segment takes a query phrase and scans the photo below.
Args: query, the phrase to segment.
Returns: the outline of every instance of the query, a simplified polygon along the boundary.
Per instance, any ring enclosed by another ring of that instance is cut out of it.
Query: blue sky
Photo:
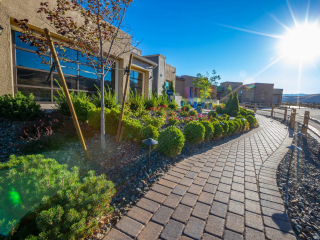
[[[221,81],[236,81],[248,83],[255,82],[274,83],[276,88],[283,88],[285,93],[320,93],[320,58],[315,59],[314,64],[304,62],[302,67],[301,84],[299,84],[299,62],[291,62],[287,59],[282,59],[261,73],[260,72],[274,61],[281,55],[279,48],[280,39],[245,32],[222,26],[220,24],[281,36],[288,31],[270,16],[273,15],[289,28],[294,27],[294,22],[290,13],[286,0],[199,0],[195,1],[187,0],[135,0],[128,11],[124,22],[131,26],[135,39],[139,41],[143,40],[138,47],[142,50],[142,55],[161,54],[165,56],[167,63],[177,68],[177,75],[190,75],[194,76],[198,73],[204,74],[215,69],[221,77]],[[291,0],[290,4],[293,12],[298,22],[304,22],[306,15],[308,0]],[[310,0],[309,22],[315,22],[320,17],[320,0]]]

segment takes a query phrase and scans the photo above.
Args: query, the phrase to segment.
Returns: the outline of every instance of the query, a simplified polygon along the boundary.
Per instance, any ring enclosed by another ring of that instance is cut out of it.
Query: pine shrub
[[[196,110],[193,110],[189,111],[189,116],[197,116],[198,114]]]
[[[238,121],[232,120],[235,127],[234,133],[237,133],[241,132],[241,126]]]
[[[230,111],[231,112],[229,108],[226,108],[223,110],[223,114],[230,115]]]
[[[97,218],[111,211],[110,202],[115,190],[112,182],[107,180],[105,175],[96,176],[94,171],[89,171],[86,177],[81,181],[79,177],[79,169],[73,166],[72,171],[67,171],[67,165],[61,165],[53,159],[46,159],[41,155],[31,155],[20,157],[11,156],[9,162],[4,164],[0,164],[0,169],[3,174],[0,179],[0,214],[1,218],[0,223],[0,233],[9,235],[8,239],[80,239],[93,233],[93,230],[98,226]]]
[[[158,140],[158,151],[168,156],[173,157],[179,154],[183,148],[185,139],[183,134],[182,134],[181,130],[174,126],[168,126],[164,131],[160,132]]]
[[[213,137],[214,133],[214,128],[212,123],[208,121],[201,121],[201,123],[205,128],[205,134],[204,138],[205,140],[209,140]]]
[[[234,111],[239,112],[239,107],[240,109],[239,104],[239,100],[238,95],[236,90],[233,94],[232,103],[232,107],[230,109],[231,111],[236,110]]]
[[[200,122],[194,121],[192,121],[186,125],[184,129],[184,134],[186,141],[192,144],[197,144],[204,140],[205,132],[205,128]]]
[[[236,110],[232,110],[230,113],[230,116],[236,117],[238,113]]]
[[[216,108],[216,112],[219,114],[223,114],[224,110],[225,109],[223,105],[217,105]]]
[[[229,124],[227,120],[223,121],[220,122],[224,124],[222,126],[224,135],[228,135],[229,129]]]
[[[230,120],[232,121],[228,121],[229,127],[228,135],[229,134],[230,135],[234,133],[235,131],[235,126],[234,121]]]
[[[1,96],[0,97],[0,117],[2,117],[15,121],[22,121],[31,120],[40,115],[40,105],[34,101],[34,97],[32,93],[28,97],[21,94],[21,92],[19,92],[14,96],[10,95],[12,94],[8,94]]]

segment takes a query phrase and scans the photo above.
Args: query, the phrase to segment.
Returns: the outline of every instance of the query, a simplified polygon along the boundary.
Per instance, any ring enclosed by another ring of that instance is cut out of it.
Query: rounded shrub
[[[224,114],[221,116],[225,119],[223,120],[228,120],[226,121],[230,120],[230,115],[226,114]]]
[[[246,118],[249,123],[250,128],[254,127],[256,123],[256,118],[251,115],[248,115]]]
[[[238,113],[236,110],[232,110],[230,113],[230,116],[236,117]]]
[[[228,135],[229,134],[230,135],[234,133],[235,131],[235,125],[233,121],[228,121],[229,127]]]
[[[189,116],[197,116],[198,114],[196,110],[193,110],[189,111]]]
[[[141,138],[141,135],[142,125],[140,121],[135,119],[129,118],[127,119],[123,119],[124,134],[123,132],[124,139],[129,140],[133,140],[139,142],[140,142]]]
[[[209,119],[212,115],[212,117],[216,118],[218,114],[217,113],[217,112],[212,110],[213,111],[211,111],[208,113]]]
[[[224,132],[223,128],[220,123],[219,121],[215,121],[213,122],[214,132],[214,138],[218,138],[222,136]]]
[[[200,122],[194,121],[192,121],[186,125],[184,129],[185,140],[192,144],[197,144],[204,140],[205,132],[205,128]]]
[[[241,126],[238,121],[234,120],[233,119],[233,123],[235,127],[234,133],[238,133],[241,132]]]
[[[224,134],[224,135],[228,135],[229,129],[229,125],[228,121],[222,121],[220,122],[224,124],[222,126]]]
[[[146,139],[151,138],[155,140],[157,140],[159,136],[159,132],[157,128],[151,125],[147,126],[146,126],[142,128],[141,132],[141,136],[142,140]]]
[[[80,122],[85,122],[87,119],[88,121],[88,114],[90,110],[96,109],[95,105],[91,102],[85,99],[79,98],[75,98],[73,102],[73,106],[75,110],[77,117]]]
[[[222,105],[217,105],[216,108],[216,112],[219,114],[223,114],[224,108]]]
[[[181,130],[174,126],[169,126],[159,134],[158,143],[158,151],[170,157],[173,157],[180,153],[184,145],[185,138],[181,131]]]
[[[214,128],[212,123],[208,121],[202,121],[201,123],[205,128],[205,134],[204,139],[207,140],[211,139],[213,136],[214,132]]]
[[[175,102],[171,102],[170,104],[169,102],[168,108],[173,109],[171,110],[177,111],[178,109],[178,104]]]
[[[99,108],[95,109],[90,109],[88,113],[88,125],[93,128],[98,129],[100,129],[101,125],[101,109]]]
[[[36,117],[40,114],[40,104],[39,104],[34,101],[34,97],[32,93],[28,97],[21,94],[21,92],[19,92],[14,96],[10,95],[12,94],[8,94],[1,96],[0,97],[0,117],[2,117],[15,121],[20,121],[31,120]]]
[[[242,132],[244,127],[244,123],[242,122],[243,121],[237,118],[233,121],[235,121],[238,122],[240,126],[239,132]]]

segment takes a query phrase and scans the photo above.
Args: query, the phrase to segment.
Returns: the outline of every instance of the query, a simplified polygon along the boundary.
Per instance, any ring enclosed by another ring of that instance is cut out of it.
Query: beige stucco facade
[[[13,60],[13,56],[12,37],[11,30],[19,31],[19,28],[13,23],[13,19],[28,19],[30,27],[35,30],[41,32],[44,27],[48,28],[51,33],[53,38],[62,41],[63,37],[56,34],[54,30],[43,16],[36,11],[40,8],[40,3],[44,0],[0,0],[0,24],[3,28],[3,32],[0,38],[0,91],[0,95],[7,94],[12,94],[16,93],[15,85]],[[128,66],[130,54],[131,41],[131,37],[127,34],[121,31],[120,33],[119,40],[113,48],[112,52],[124,50],[126,53],[122,54],[118,61],[118,65],[119,69],[117,74],[118,78],[117,80],[118,92],[118,99],[121,99],[123,95],[126,77],[125,77],[123,69]],[[79,14],[75,13],[74,17],[79,21],[81,21]],[[54,4],[56,0],[47,0],[50,4]],[[110,45],[105,45],[104,50],[107,51]],[[144,84],[148,84],[147,80]]]

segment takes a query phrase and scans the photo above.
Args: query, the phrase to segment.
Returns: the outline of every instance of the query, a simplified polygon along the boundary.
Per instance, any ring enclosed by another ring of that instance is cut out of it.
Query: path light
[[[151,146],[158,144],[158,141],[155,140],[151,138],[150,138],[143,140],[142,143],[149,146],[149,150],[148,163],[148,174],[150,170],[150,158],[151,150]]]
[[[220,121],[220,125],[224,126],[225,124],[221,122]]]
[[[287,192],[286,201],[288,200],[288,196],[289,184],[289,179],[291,168],[291,164],[293,157],[294,150],[300,151],[303,150],[299,147],[296,147],[298,146],[291,144],[293,145],[287,146],[285,147],[291,150],[291,154],[289,162],[289,166],[287,176],[287,190],[286,190]]]
[[[0,24],[0,35],[2,35],[3,29],[4,29]]]

